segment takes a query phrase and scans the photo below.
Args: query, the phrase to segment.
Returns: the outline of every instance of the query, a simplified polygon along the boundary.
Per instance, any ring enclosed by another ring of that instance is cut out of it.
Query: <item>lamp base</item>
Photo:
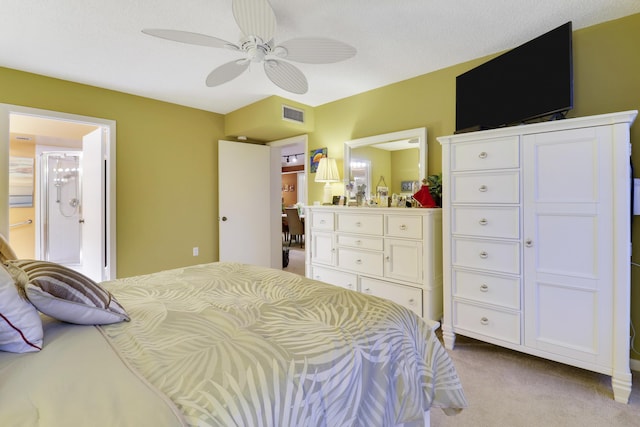
[[[331,205],[332,203],[332,190],[330,182],[326,182],[324,187],[323,200],[323,205]]]

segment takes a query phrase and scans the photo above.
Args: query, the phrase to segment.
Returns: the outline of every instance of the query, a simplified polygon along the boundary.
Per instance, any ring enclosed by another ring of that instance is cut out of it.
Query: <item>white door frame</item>
[[[59,112],[28,107],[0,103],[0,233],[7,236],[9,231],[9,172],[10,114],[30,115],[36,117],[73,122],[98,126],[103,129],[103,151],[106,164],[106,179],[103,178],[103,189],[105,193],[105,206],[102,221],[106,229],[106,240],[102,250],[104,259],[103,280],[116,279],[116,128],[116,122],[112,120]]]

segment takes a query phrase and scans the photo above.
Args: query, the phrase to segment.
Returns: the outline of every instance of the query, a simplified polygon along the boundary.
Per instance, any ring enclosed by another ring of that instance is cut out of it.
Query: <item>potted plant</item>
[[[442,207],[442,173],[427,176],[427,184],[429,188],[430,193],[435,202],[438,207]]]

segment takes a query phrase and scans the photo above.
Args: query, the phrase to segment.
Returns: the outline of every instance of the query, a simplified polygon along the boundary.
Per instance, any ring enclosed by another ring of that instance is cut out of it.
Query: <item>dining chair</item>
[[[282,228],[283,240],[284,242],[288,242],[290,239],[289,228],[287,219],[285,214],[285,216],[282,217]]]
[[[304,245],[304,225],[298,213],[298,208],[284,208],[287,216],[287,220],[289,231],[289,247],[294,239],[300,242],[301,249]]]

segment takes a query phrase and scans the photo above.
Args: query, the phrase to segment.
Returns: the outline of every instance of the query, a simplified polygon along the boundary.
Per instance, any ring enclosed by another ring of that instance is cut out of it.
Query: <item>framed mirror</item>
[[[352,192],[356,192],[359,185],[365,184],[367,197],[375,193],[378,186],[388,187],[388,194],[404,194],[413,193],[413,183],[417,182],[418,188],[421,182],[427,175],[427,132],[425,127],[383,134],[351,140],[344,143],[344,177],[347,188],[353,187]]]

